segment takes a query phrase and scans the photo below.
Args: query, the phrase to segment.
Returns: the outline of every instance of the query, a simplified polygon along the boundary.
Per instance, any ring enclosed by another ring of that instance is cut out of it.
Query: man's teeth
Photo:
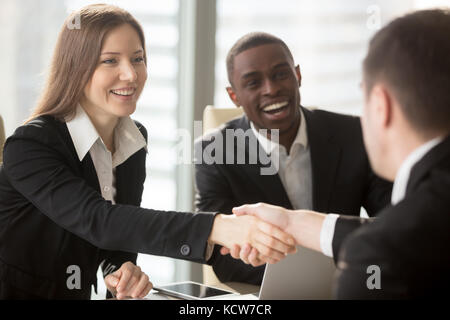
[[[287,102],[281,102],[279,103],[272,104],[268,106],[267,105],[264,109],[263,107],[263,111],[272,111],[278,109],[279,109],[286,106],[289,103]]]
[[[118,90],[110,90],[115,94],[124,96],[128,96],[134,94],[135,90],[133,87],[132,89]]]

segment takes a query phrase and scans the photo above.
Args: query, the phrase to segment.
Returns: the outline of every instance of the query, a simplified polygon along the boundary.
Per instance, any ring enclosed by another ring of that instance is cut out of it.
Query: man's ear
[[[384,128],[389,127],[392,121],[393,112],[392,97],[390,91],[382,84],[377,84],[372,88],[371,95],[371,105],[375,110],[379,124]]]
[[[302,78],[299,65],[298,64],[295,68],[295,72],[298,80],[299,86],[300,88],[301,86],[301,82]]]
[[[230,98],[236,106],[236,107],[240,107],[240,103],[238,101],[236,94],[231,86],[227,86],[229,87],[226,87],[227,92]]]

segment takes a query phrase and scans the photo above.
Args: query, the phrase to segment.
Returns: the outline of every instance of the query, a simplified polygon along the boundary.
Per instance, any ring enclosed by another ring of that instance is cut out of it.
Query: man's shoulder
[[[377,234],[395,238],[402,236],[406,239],[411,238],[411,241],[420,241],[423,237],[440,239],[439,238],[446,237],[450,245],[450,235],[447,231],[450,226],[450,215],[447,213],[450,206],[450,197],[448,197],[448,190],[450,190],[450,172],[449,165],[440,165],[431,169],[427,175],[411,190],[408,190],[404,199],[395,205],[387,207],[378,214],[373,224],[361,230],[363,234],[367,232],[368,235],[375,236]]]
[[[311,122],[313,122],[313,125],[320,125],[325,127],[338,128],[346,128],[349,126],[352,128],[360,128],[360,118],[354,115],[334,112],[329,111],[321,109],[313,109],[311,110],[307,109],[303,112],[305,112],[305,117]]]
[[[311,142],[315,140],[314,137],[321,136],[326,139],[330,139],[344,146],[356,146],[360,149],[363,144],[361,123],[358,116],[348,114],[344,114],[318,109],[311,110],[305,109],[304,113],[307,125],[308,138]]]

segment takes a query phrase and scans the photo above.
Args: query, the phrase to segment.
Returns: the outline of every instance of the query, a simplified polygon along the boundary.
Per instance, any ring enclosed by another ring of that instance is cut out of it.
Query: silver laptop
[[[297,253],[289,255],[281,261],[275,264],[267,264],[264,275],[258,298],[261,300],[290,300],[309,299],[314,300],[321,299],[323,300],[332,298],[332,288],[335,270],[336,270],[333,259],[326,256],[321,253],[302,247],[297,247]]]
[[[267,264],[259,293],[253,294],[232,295],[220,296],[216,299],[223,300],[303,300],[326,300],[332,298],[332,288],[335,269],[334,260],[318,252],[298,246],[296,254],[289,255],[281,261],[275,264]],[[153,299],[159,296],[169,299],[163,295],[154,294],[148,299]]]

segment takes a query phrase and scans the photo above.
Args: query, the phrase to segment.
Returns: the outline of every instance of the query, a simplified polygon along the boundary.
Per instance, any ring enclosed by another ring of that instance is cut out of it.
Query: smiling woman
[[[136,103],[141,93],[147,78],[147,72],[144,57],[143,45],[135,28],[128,24],[122,24],[109,32],[105,37],[98,65],[89,81],[84,88],[82,97],[80,103],[91,120],[110,151],[114,153],[114,144],[112,140],[113,135],[110,129],[115,127],[119,118],[133,114],[136,109]]]
[[[292,238],[277,228],[273,228],[253,217],[227,217],[221,214],[160,211],[140,207],[145,178],[147,131],[140,123],[130,119],[147,78],[144,34],[138,22],[127,12],[115,6],[103,5],[90,5],[72,14],[66,21],[59,35],[47,83],[37,107],[25,124],[17,129],[5,143],[3,164],[0,170],[0,299],[86,299],[90,297],[92,285],[96,286],[96,271],[101,265],[108,290],[119,298],[145,296],[153,286],[148,277],[136,264],[136,252],[206,263],[211,255],[211,248],[216,244],[228,247],[250,243],[266,256],[268,262],[276,262],[295,249]]]

